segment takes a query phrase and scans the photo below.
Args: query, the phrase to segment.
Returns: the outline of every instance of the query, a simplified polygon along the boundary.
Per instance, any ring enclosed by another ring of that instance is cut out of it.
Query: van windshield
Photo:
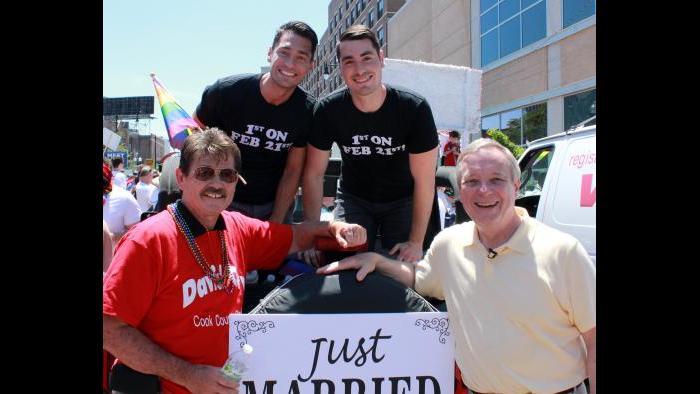
[[[529,153],[521,163],[521,178],[520,176],[521,185],[517,197],[520,198],[528,196],[539,195],[542,193],[542,189],[550,164],[554,147],[548,146]]]

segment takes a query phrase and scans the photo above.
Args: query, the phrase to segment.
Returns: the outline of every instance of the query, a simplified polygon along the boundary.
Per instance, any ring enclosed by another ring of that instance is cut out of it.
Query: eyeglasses
[[[215,176],[216,170],[210,167],[204,166],[198,168],[194,171],[194,175],[197,180],[205,182],[211,180]],[[236,183],[239,178],[239,173],[234,169],[227,168],[219,170],[218,176],[223,182],[230,183]]]

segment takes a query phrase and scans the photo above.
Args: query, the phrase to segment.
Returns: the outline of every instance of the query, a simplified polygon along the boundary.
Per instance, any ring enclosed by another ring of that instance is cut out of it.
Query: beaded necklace
[[[232,282],[230,278],[230,269],[228,256],[223,231],[218,231],[223,259],[224,270],[224,274],[216,274],[213,268],[208,265],[199,247],[195,241],[195,237],[177,207],[176,203],[171,203],[167,208],[171,214],[178,228],[186,238],[188,245],[194,256],[197,263],[208,277],[217,285],[224,287],[229,295],[233,290]]]

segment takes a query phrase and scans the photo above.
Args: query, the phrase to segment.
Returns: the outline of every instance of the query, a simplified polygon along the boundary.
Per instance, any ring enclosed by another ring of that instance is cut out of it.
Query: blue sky
[[[300,20],[310,24],[320,39],[327,26],[327,12],[329,0],[200,0],[196,1],[160,0],[137,1],[131,0],[103,0],[103,97],[156,96],[149,74],[153,71],[180,105],[189,113],[193,113],[205,87],[221,77],[239,73],[258,73],[261,66],[268,65],[266,57],[277,27],[290,20]],[[153,121],[139,121],[140,132],[167,136],[158,104],[156,99]]]

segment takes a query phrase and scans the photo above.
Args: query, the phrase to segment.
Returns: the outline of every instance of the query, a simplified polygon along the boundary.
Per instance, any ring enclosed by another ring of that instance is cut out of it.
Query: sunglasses
[[[226,168],[219,170],[218,175],[219,179],[226,183],[236,183],[239,178],[246,184],[245,180],[243,179],[235,169]],[[216,170],[210,167],[204,166],[198,168],[194,171],[194,175],[197,180],[206,182],[212,179],[216,175]]]

